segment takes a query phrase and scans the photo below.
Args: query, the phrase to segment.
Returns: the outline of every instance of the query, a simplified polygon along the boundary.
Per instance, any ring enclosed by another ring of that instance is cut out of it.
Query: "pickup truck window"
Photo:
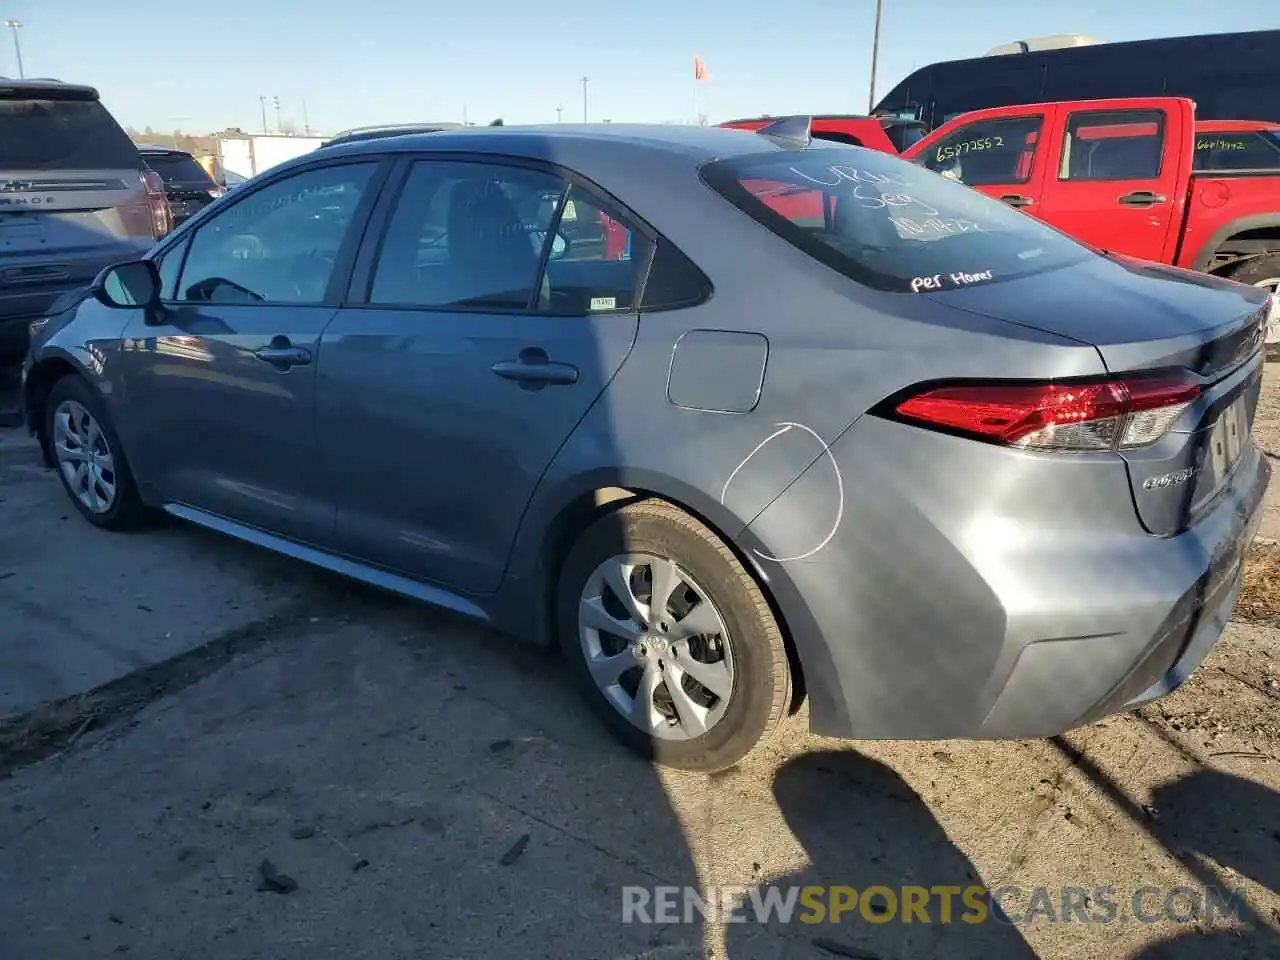
[[[1263,130],[1239,132],[1199,132],[1196,137],[1193,169],[1198,172],[1208,171],[1257,170],[1280,170],[1280,131]]]
[[[1078,111],[1071,113],[1066,127],[1059,170],[1059,180],[1136,180],[1158,178],[1161,169],[1164,138],[1164,114],[1157,110],[1123,110],[1119,111]]]
[[[703,167],[702,178],[712,189],[788,243],[864,286],[896,292],[943,292],[975,284],[999,282],[1058,268],[1096,256],[1091,250],[1034,219],[961,184],[879,152],[813,148],[803,151],[771,152],[712,162]]]
[[[929,148],[923,157],[923,164],[929,169],[969,185],[1013,184],[1026,182],[1030,176],[1035,149],[1043,118],[1040,114],[1026,117],[977,121],[961,127]]]

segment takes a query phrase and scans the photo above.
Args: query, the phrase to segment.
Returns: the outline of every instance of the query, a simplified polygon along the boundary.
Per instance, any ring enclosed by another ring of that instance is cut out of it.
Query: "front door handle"
[[[1163,195],[1149,191],[1136,191],[1117,198],[1120,204],[1128,207],[1143,208],[1166,202],[1167,198]]]
[[[1005,195],[1000,197],[1000,200],[1012,207],[1019,208],[1027,207],[1033,205],[1033,198],[1020,195]]]
[[[311,352],[305,348],[292,345],[291,341],[286,337],[278,335],[272,338],[271,343],[254,351],[254,357],[280,370],[286,370],[294,366],[310,364],[312,357]]]
[[[569,385],[578,382],[579,370],[573,365],[550,361],[545,351],[540,348],[526,348],[520,351],[517,359],[501,361],[493,364],[491,368],[492,372],[502,378],[518,382],[526,389],[538,389],[550,385]]]

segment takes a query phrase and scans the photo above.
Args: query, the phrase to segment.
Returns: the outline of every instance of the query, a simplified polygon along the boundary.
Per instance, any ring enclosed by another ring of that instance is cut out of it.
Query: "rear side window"
[[[933,292],[1011,279],[1082,261],[1095,255],[1085,247],[1029,217],[962,185],[886,154],[868,151],[851,156],[849,150],[811,150],[768,153],[714,162],[703,168],[703,179],[724,198],[788,242],[832,268],[867,286],[898,292]]]
[[[677,248],[663,237],[657,243],[652,263],[645,284],[640,307],[644,310],[658,310],[694,306],[710,297],[712,289],[709,279]]]
[[[1160,174],[1164,139],[1164,114],[1157,110],[1127,111],[1081,111],[1071,113],[1064,138],[1059,174],[1060,180],[1124,180],[1157,178]]]
[[[1197,171],[1266,170],[1280,170],[1280,131],[1258,131],[1234,133],[1199,133],[1196,138],[1193,169]]]
[[[141,169],[136,147],[100,102],[88,100],[5,98],[0,95],[0,170],[99,170]]]
[[[144,154],[144,160],[148,167],[158,173],[166,184],[188,184],[213,185],[212,179],[200,164],[190,155],[183,153],[149,154]]]

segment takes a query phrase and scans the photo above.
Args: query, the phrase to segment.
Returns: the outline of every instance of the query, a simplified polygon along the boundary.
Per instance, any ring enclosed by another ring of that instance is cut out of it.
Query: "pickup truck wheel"
[[[1272,296],[1265,344],[1267,360],[1280,359],[1280,254],[1268,254],[1244,263],[1230,274],[1232,279],[1268,290]]]

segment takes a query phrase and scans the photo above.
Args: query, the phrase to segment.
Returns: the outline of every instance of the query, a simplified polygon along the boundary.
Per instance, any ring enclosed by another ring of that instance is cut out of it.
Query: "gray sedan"
[[[155,510],[468,616],[531,642],[560,644],[587,697],[619,737],[659,762],[704,770],[735,765],[808,697],[813,731],[849,738],[1039,737],[1132,708],[1174,689],[1205,656],[1232,610],[1270,467],[1249,437],[1261,377],[1264,292],[1214,278],[1104,255],[957,184],[884,154],[809,140],[806,123],[789,118],[759,132],[629,126],[466,129],[333,146],[276,168],[192,219],[141,260],[104,271],[87,299],[34,326],[23,391],[26,417],[79,513],[103,529],[134,527]]]

